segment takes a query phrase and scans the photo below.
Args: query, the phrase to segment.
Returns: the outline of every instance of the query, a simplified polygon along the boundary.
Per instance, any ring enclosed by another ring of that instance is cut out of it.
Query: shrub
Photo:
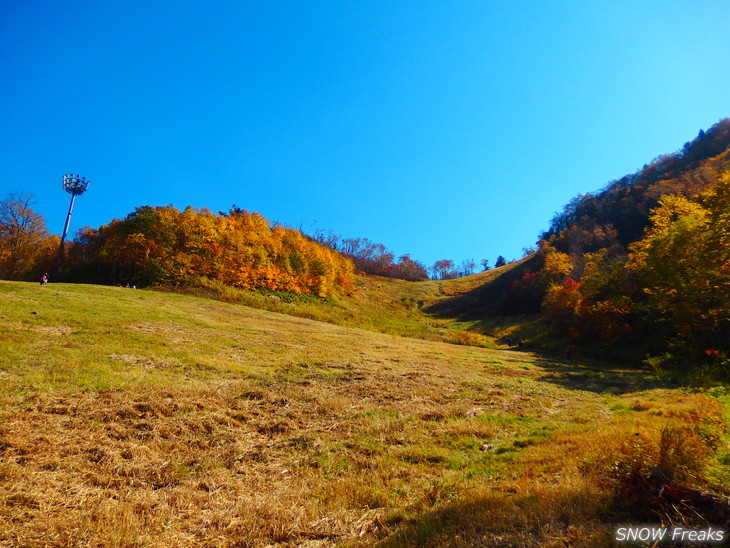
[[[706,519],[710,516],[722,516],[727,510],[727,504],[721,498],[706,492],[707,483],[705,473],[713,457],[713,451],[696,426],[665,426],[660,429],[658,439],[636,434],[622,444],[604,474],[601,482],[613,495],[613,509],[622,514],[629,514],[630,519],[645,520],[659,520],[664,523],[671,522],[693,522],[699,514]]]
[[[464,331],[459,331],[455,332],[449,333],[448,338],[449,342],[462,345],[471,346],[484,346],[486,342],[486,338],[482,335],[477,333]]]

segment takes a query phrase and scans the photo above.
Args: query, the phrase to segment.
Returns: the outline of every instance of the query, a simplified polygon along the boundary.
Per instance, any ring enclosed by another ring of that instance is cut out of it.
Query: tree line
[[[142,206],[120,221],[116,219],[98,228],[84,227],[69,244],[62,265],[58,255],[59,238],[48,233],[43,217],[32,210],[32,195],[28,193],[13,193],[0,202],[0,277],[6,279],[38,279],[43,272],[53,271],[55,279],[92,283],[148,285],[192,283],[201,278],[213,279],[240,288],[257,288],[328,295],[335,286],[349,287],[354,269],[368,274],[414,281],[431,278],[445,280],[476,273],[477,262],[467,259],[460,264],[448,259],[438,260],[429,268],[405,254],[398,257],[383,245],[364,238],[343,238],[321,231],[309,236],[300,231],[269,223],[263,216],[240,209],[234,205],[230,211],[214,214],[206,209]],[[481,270],[490,270],[489,260],[481,259]],[[495,262],[495,269],[507,263],[500,255]]]
[[[662,197],[652,211],[643,238],[629,245],[626,254],[618,253],[609,246],[583,255],[576,261],[569,255],[547,244],[543,246],[544,267],[523,283],[538,283],[546,285],[542,307],[548,319],[574,339],[587,341],[628,342],[638,345],[651,355],[689,359],[693,363],[705,361],[727,361],[730,356],[730,171],[721,176],[713,187],[695,198],[671,193]]]
[[[216,280],[228,285],[244,289],[260,289],[327,296],[337,288],[347,291],[351,288],[354,266],[350,260],[293,229],[271,225],[263,216],[234,207],[229,211],[215,214],[206,209],[142,206],[120,221],[116,219],[96,229],[84,227],[67,248],[60,272],[55,272],[56,280],[109,284],[159,285],[198,284],[205,280]],[[31,210],[31,195],[11,195],[0,203],[0,265],[2,277],[8,279],[38,278],[41,272],[59,266],[57,254],[59,239],[47,233],[43,218]]]
[[[436,279],[445,280],[474,274],[477,270],[478,264],[472,259],[467,259],[458,264],[449,259],[436,260],[430,268],[418,261],[411,259],[409,254],[397,256],[383,244],[374,242],[366,238],[346,238],[338,236],[331,231],[318,231],[309,236],[319,243],[339,252],[351,259],[359,271],[368,274],[411,281],[417,281],[429,279]],[[482,259],[479,264],[481,271],[490,270],[489,259]],[[501,254],[495,261],[495,269],[508,263]]]
[[[315,241],[349,258],[359,271],[369,274],[412,281],[424,280],[428,278],[426,267],[421,263],[412,259],[409,254],[402,255],[396,260],[395,254],[388,249],[382,244],[373,242],[366,238],[342,238],[330,232],[317,231],[310,237]]]

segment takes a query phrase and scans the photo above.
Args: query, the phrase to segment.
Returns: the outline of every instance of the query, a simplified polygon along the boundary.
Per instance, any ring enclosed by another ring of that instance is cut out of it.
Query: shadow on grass
[[[501,268],[504,269],[500,272],[495,270],[496,276],[482,285],[458,295],[442,299],[424,308],[424,312],[435,318],[444,319],[455,319],[461,321],[477,321],[487,317],[502,314],[506,308],[511,308],[517,311],[522,308],[519,303],[514,303],[515,298],[514,283],[520,279],[524,274],[531,272],[537,259],[535,255]],[[534,312],[533,307],[526,306],[531,309],[527,312]]]
[[[544,546],[552,541],[552,546],[609,546],[613,526],[599,522],[601,499],[594,494],[567,489],[550,493],[489,494],[473,496],[466,500],[457,500],[422,514],[414,519],[395,524],[395,530],[386,538],[375,545],[382,547],[416,546],[425,547],[466,546],[533,547]]]
[[[581,356],[580,361],[574,359],[560,358],[553,354],[531,351],[533,358],[532,363],[545,372],[537,380],[554,384],[573,390],[586,391],[603,394],[611,394],[620,395],[659,388],[672,388],[676,387],[665,381],[658,379],[647,371],[627,368],[621,368],[612,363],[585,360]]]

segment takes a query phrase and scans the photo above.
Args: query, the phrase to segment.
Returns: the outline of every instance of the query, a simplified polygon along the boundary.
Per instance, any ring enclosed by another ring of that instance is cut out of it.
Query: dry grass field
[[[729,485],[726,392],[717,389],[709,395],[664,386],[638,372],[550,359],[538,354],[444,343],[441,323],[423,324],[422,302],[448,292],[436,283],[371,282],[337,313],[343,322],[421,336],[412,338],[311,320],[193,296],[98,286],[0,282],[0,547],[519,546],[610,546],[616,524],[629,522],[727,526]],[[358,317],[358,302],[371,318]],[[378,298],[388,305],[379,317]]]

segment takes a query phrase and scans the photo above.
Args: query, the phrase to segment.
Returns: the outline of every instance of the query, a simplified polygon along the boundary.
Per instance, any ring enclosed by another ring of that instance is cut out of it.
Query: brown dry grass
[[[692,485],[722,491],[702,477],[702,466],[713,464],[713,450],[724,444],[722,409],[708,397],[655,388],[640,375],[553,362],[529,354],[394,337],[188,297],[87,286],[56,286],[52,292],[37,292],[35,285],[0,284],[10,297],[1,301],[0,315],[10,328],[0,336],[0,403],[0,547],[328,546],[335,545],[504,546],[601,545],[610,537],[617,488],[613,465],[628,455],[626,443],[638,432],[648,450],[641,454],[646,468],[658,459],[662,426],[687,426],[705,452]]]
[[[181,545],[210,546],[288,544],[360,537],[384,529],[388,512],[401,507],[419,511],[439,500],[444,465],[453,454],[448,439],[492,440],[496,427],[468,414],[478,412],[459,402],[458,393],[436,395],[426,390],[433,382],[421,375],[361,373],[329,383],[313,380],[290,383],[219,382],[206,390],[116,390],[85,394],[36,393],[4,417],[0,432],[2,463],[2,543],[32,546],[164,546]]]

